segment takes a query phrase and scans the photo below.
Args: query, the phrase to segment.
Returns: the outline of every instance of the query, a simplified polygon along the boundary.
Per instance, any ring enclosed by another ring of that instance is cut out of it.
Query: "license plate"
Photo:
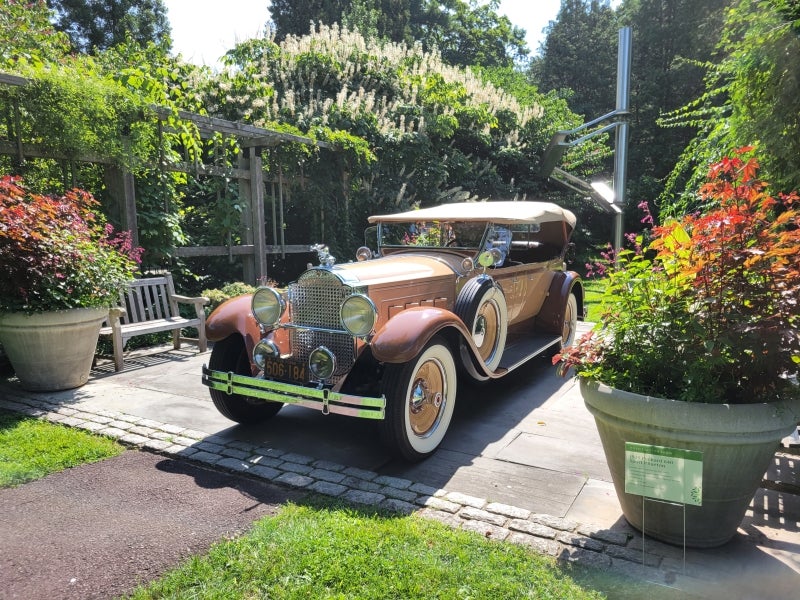
[[[306,365],[298,363],[294,363],[272,359],[267,359],[264,368],[264,374],[266,378],[279,380],[296,382],[304,384],[308,382],[306,371]]]

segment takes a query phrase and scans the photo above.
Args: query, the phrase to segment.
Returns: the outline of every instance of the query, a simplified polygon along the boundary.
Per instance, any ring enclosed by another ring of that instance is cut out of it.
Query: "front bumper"
[[[383,420],[385,416],[386,397],[368,397],[345,394],[326,389],[319,389],[266,379],[213,370],[203,364],[202,373],[202,383],[210,388],[229,394],[238,394],[252,398],[296,405],[318,410],[325,414],[334,413],[354,417]]]

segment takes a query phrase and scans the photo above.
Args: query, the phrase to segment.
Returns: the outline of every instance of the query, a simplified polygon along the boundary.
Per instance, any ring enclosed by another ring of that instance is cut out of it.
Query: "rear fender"
[[[388,363],[402,363],[410,361],[420,354],[432,337],[438,333],[444,335],[451,344],[452,350],[461,358],[463,365],[475,379],[487,379],[497,375],[486,369],[469,331],[461,319],[449,310],[436,307],[414,307],[401,312],[391,319],[375,334],[370,343],[372,354],[377,361]]]
[[[251,311],[251,303],[252,295],[244,295],[227,300],[214,310],[206,320],[206,333],[208,340],[213,342],[220,341],[234,334],[240,334],[244,340],[249,357],[255,345],[262,337],[260,328]]]
[[[536,330],[558,335],[562,332],[564,311],[570,293],[574,293],[577,299],[579,320],[583,320],[584,310],[584,299],[583,288],[578,274],[572,271],[556,273],[551,282],[547,297],[536,318]]]

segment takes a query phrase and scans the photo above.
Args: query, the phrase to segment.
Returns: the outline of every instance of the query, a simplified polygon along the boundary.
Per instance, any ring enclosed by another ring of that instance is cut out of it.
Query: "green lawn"
[[[596,323],[600,317],[600,302],[605,286],[605,281],[596,279],[587,279],[582,281],[585,293],[584,304],[587,311],[585,320],[589,322]]]
[[[0,487],[12,487],[42,477],[50,473],[88,462],[95,462],[124,452],[124,447],[110,439],[79,430],[0,410]]]

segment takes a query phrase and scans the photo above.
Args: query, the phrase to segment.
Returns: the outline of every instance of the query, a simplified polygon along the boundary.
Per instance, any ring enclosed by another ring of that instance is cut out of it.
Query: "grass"
[[[585,321],[595,323],[600,319],[601,313],[601,299],[605,286],[605,281],[596,279],[587,279],[582,281],[585,294],[584,301],[584,305],[587,311]]]
[[[413,516],[388,516],[376,511],[357,510],[343,506],[331,506],[322,501],[317,505],[286,505],[278,515],[257,521],[248,535],[214,545],[207,556],[193,558],[158,581],[136,590],[131,597],[137,600],[156,598],[198,598],[343,599],[347,598],[458,599],[548,598],[579,599],[603,597],[596,591],[583,587],[553,561],[519,546],[488,541],[477,534],[453,530],[442,524]]]
[[[125,448],[113,440],[68,427],[5,411],[0,411],[0,487],[11,487],[40,478],[48,474],[88,462],[95,462],[121,453]]]

